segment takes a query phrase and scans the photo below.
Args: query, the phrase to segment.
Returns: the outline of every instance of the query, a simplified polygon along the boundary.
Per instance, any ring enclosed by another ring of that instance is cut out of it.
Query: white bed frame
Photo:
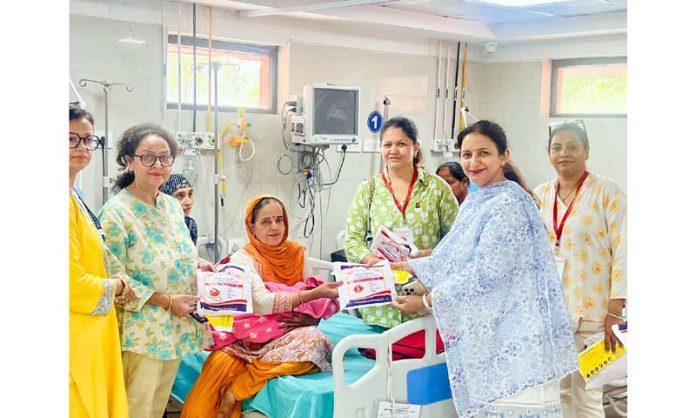
[[[379,402],[389,400],[388,390],[389,372],[391,367],[391,394],[396,402],[407,403],[407,374],[413,370],[446,362],[444,353],[436,354],[436,325],[432,315],[408,321],[378,335],[355,335],[349,336],[339,342],[333,350],[332,361],[334,388],[334,418],[372,418],[377,417]],[[376,352],[376,361],[374,367],[352,384],[346,384],[344,376],[344,358],[346,351],[354,347],[373,348]],[[389,346],[398,340],[424,328],[426,336],[425,355],[420,359],[406,359],[389,363],[387,352]],[[458,417],[451,399],[421,406],[420,418],[437,418]]]

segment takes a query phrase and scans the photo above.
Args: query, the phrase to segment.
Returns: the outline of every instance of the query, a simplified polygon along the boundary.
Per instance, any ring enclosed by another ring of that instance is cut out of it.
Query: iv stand
[[[112,86],[120,85],[125,86],[125,88],[130,94],[134,89],[130,84],[110,82],[106,81],[99,81],[87,79],[81,79],[78,84],[82,87],[86,87],[88,83],[95,83],[101,85],[105,96],[105,129],[104,127],[105,133],[103,138],[102,151],[102,169],[103,173],[102,182],[102,205],[108,200],[108,191],[110,184],[110,179],[108,173],[108,156],[109,134],[108,124],[109,106],[109,94]]]
[[[214,124],[215,144],[216,154],[214,160],[215,160],[214,193],[215,204],[214,221],[214,261],[216,264],[219,260],[219,255],[220,248],[218,247],[219,231],[219,198],[221,178],[219,171],[220,167],[219,166],[217,153],[221,152],[221,146],[219,138],[218,119],[218,74],[221,64],[220,62],[213,62],[212,67],[214,75],[214,90],[215,94],[214,99]]]

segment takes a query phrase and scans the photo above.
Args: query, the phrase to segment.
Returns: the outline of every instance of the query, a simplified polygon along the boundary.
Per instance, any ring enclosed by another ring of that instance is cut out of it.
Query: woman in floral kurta
[[[417,141],[417,131],[413,122],[405,118],[391,118],[381,130],[382,155],[386,165],[384,172],[363,182],[358,188],[347,216],[346,225],[345,254],[349,262],[366,263],[371,253],[365,241],[367,233],[374,235],[382,226],[392,231],[405,227],[410,228],[412,241],[420,250],[433,249],[450,229],[459,209],[458,203],[449,185],[441,178],[417,166],[420,156],[420,146]],[[369,324],[390,328],[418,316],[405,314],[390,306],[359,308],[363,320]],[[415,178],[410,198],[403,214],[398,207],[390,188],[399,172],[403,172],[406,179]]]
[[[482,120],[466,128],[458,137],[462,165],[468,176],[480,189],[465,200],[450,232],[434,250],[431,256],[408,261],[407,266],[432,293],[422,296],[399,296],[396,306],[408,312],[428,309],[430,304],[445,345],[448,375],[458,416],[482,418],[496,416],[514,418],[534,417],[561,418],[558,381],[578,367],[569,320],[552,254],[546,240],[545,230],[534,201],[519,185],[505,179],[503,169],[509,160],[506,136],[501,127],[493,122]]]
[[[118,163],[129,170],[116,180],[121,191],[102,207],[99,217],[104,229],[111,263],[116,273],[131,285],[137,296],[136,300],[124,305],[119,311],[122,352],[130,418],[159,418],[163,414],[181,357],[210,344],[212,340],[207,326],[197,323],[187,314],[193,311],[197,299],[195,281],[199,259],[184,222],[183,211],[176,199],[158,191],[159,186],[169,175],[177,145],[167,131],[155,125],[146,124],[133,127],[125,132],[118,145]]]
[[[295,313],[294,317],[282,320],[291,331],[266,343],[256,343],[240,340],[212,352],[205,361],[200,375],[185,401],[181,418],[239,418],[241,414],[241,401],[253,396],[261,390],[269,379],[284,375],[299,375],[319,371],[329,371],[332,347],[327,337],[315,326],[319,321],[307,315]],[[310,290],[278,292],[271,292],[264,286],[263,282],[275,282],[291,286],[302,281],[305,263],[304,248],[301,244],[288,240],[288,221],[286,209],[278,199],[269,195],[258,195],[248,203],[245,216],[245,227],[250,243],[230,257],[229,261],[243,264],[249,267],[251,272],[254,313],[261,315],[288,312],[303,303],[323,298],[336,298],[338,294],[336,289],[341,283],[324,283]],[[259,321],[266,319],[260,315]]]
[[[541,214],[548,232],[548,239],[562,268],[563,288],[567,305],[576,325],[575,338],[578,351],[584,350],[584,339],[603,331],[607,349],[615,349],[617,341],[611,330],[613,324],[623,322],[622,309],[627,298],[626,233],[626,195],[617,184],[608,178],[586,171],[586,161],[589,157],[589,144],[584,122],[575,119],[552,126],[549,139],[549,159],[559,176],[537,187],[535,192],[541,201]],[[604,416],[603,387],[585,390],[584,380],[578,372],[563,380],[561,397],[565,418],[585,417],[598,418]]]

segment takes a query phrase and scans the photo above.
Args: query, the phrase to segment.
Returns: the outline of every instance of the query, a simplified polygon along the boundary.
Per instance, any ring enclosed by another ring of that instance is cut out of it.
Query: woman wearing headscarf
[[[70,338],[69,392],[71,417],[84,417],[127,418],[128,414],[116,313],[114,307],[115,299],[123,302],[131,300],[133,293],[123,280],[110,277],[101,225],[95,216],[74,188],[75,179],[79,172],[87,166],[91,160],[93,151],[100,147],[100,139],[94,135],[94,121],[91,114],[77,106],[69,105],[69,179],[70,191],[69,204],[70,302],[69,326]]]
[[[193,187],[189,180],[181,174],[173,174],[160,186],[160,191],[176,198],[181,205],[184,213],[184,219],[194,245],[197,245],[198,230],[196,221],[191,216],[190,218],[192,207],[194,202]]]
[[[625,305],[627,296],[626,233],[626,195],[616,183],[609,178],[589,172],[586,167],[590,149],[587,132],[582,120],[570,120],[549,126],[548,152],[550,161],[559,176],[535,188],[541,202],[541,214],[548,231],[548,241],[553,248],[562,273],[565,299],[576,325],[575,338],[577,350],[583,351],[585,339],[597,333],[603,333],[607,350],[615,350],[618,340],[611,329],[613,325],[624,321],[622,310]],[[604,417],[603,387],[586,390],[583,377],[578,373],[574,373],[561,383],[561,397],[565,418],[586,417]]]
[[[559,380],[578,367],[568,312],[563,299],[560,281],[538,210],[530,196],[517,184],[506,179],[503,170],[509,159],[506,135],[500,126],[493,122],[481,120],[463,130],[457,138],[463,168],[468,176],[480,189],[465,200],[451,230],[434,250],[431,256],[395,264],[414,273],[430,292],[422,296],[398,296],[396,306],[407,313],[431,308],[445,344],[447,367],[455,407],[460,417],[484,417],[497,416],[515,418],[534,416],[553,418],[561,418]]]
[[[239,340],[214,351],[207,357],[200,375],[184,403],[182,418],[239,418],[241,414],[241,401],[251,397],[260,391],[271,378],[284,375],[297,375],[330,370],[332,344],[315,326],[319,321],[295,312],[284,324],[292,330],[268,343],[253,343],[246,340]],[[324,283],[312,289],[293,291],[270,291],[264,283],[271,282],[292,286],[303,282],[305,269],[305,249],[301,244],[288,240],[288,215],[285,207],[279,199],[269,195],[259,195],[248,202],[245,214],[245,227],[249,242],[243,249],[233,254],[227,262],[244,264],[251,269],[253,312],[260,315],[290,312],[304,303],[324,298],[336,299],[338,293],[336,289],[341,283]]]

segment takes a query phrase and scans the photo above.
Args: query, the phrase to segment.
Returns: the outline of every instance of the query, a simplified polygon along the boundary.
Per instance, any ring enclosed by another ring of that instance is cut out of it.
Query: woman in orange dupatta
[[[240,340],[212,352],[205,361],[200,375],[186,399],[181,418],[241,418],[241,401],[253,396],[261,390],[269,379],[283,375],[297,375],[330,370],[332,343],[314,326],[320,321],[304,314],[296,313],[284,323],[290,332],[263,345]],[[272,281],[291,286],[303,280],[305,263],[304,248],[301,244],[288,240],[288,218],[286,209],[280,200],[270,195],[259,195],[248,202],[245,214],[245,227],[250,243],[230,257],[230,262],[242,263],[252,267],[252,288],[254,313],[263,315],[290,311],[301,304],[320,298],[336,298],[338,283],[325,283],[313,289],[291,292],[272,292],[266,289],[264,282]]]

